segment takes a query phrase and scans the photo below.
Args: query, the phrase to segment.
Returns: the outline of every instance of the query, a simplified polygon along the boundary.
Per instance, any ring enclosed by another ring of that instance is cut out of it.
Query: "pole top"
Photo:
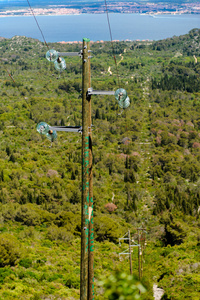
[[[90,39],[86,38],[83,38],[83,41],[88,42],[90,42]]]

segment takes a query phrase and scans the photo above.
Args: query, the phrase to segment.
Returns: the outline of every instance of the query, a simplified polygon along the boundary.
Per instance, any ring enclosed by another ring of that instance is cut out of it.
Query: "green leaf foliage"
[[[9,234],[3,233],[5,234],[1,234],[0,245],[0,267],[10,266],[14,266],[19,260],[22,254],[22,250],[20,246],[20,244],[15,237]]]
[[[106,279],[105,280],[99,283],[104,287],[105,292],[104,296],[105,295],[106,299],[115,300],[113,299],[127,300],[136,299],[140,299],[140,294],[146,292],[146,290],[142,284],[135,278],[131,275],[125,274],[127,273],[115,272],[117,273],[111,275]]]

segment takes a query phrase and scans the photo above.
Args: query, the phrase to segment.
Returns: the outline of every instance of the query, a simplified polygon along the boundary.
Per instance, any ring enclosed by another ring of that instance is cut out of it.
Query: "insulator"
[[[37,126],[36,128],[39,133],[43,135],[44,135],[48,134],[49,130],[49,125],[48,124],[44,122],[40,122]]]
[[[47,138],[52,142],[56,140],[57,138],[57,132],[54,130],[49,130],[49,131],[46,135]]]
[[[130,104],[130,100],[128,96],[127,96],[125,100],[121,101],[123,100],[118,101],[118,103],[120,107],[121,108],[126,109],[124,108],[128,108]]]
[[[43,122],[40,122],[37,126],[37,128],[36,128],[38,132],[42,135],[44,135],[52,142],[56,140],[57,136],[57,132],[54,130],[50,129],[50,127],[47,123]]]
[[[64,58],[58,57],[58,58],[55,62],[54,60],[54,65],[56,69],[57,70],[61,72],[62,71],[65,69],[66,69],[66,64]]]
[[[127,97],[127,93],[125,89],[121,88],[120,88],[116,90],[115,93],[115,97],[117,101],[124,101]]]
[[[52,61],[50,62],[55,62],[58,58],[58,52],[56,50],[52,49],[46,52],[46,56],[47,60]]]

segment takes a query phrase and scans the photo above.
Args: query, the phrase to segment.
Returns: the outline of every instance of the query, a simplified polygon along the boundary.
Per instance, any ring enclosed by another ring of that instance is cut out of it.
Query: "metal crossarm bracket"
[[[107,91],[93,90],[93,88],[89,88],[87,92],[88,95],[115,95],[115,91]]]
[[[61,56],[80,56],[81,58],[82,54],[82,51],[78,52],[58,52],[58,55]]]
[[[118,254],[120,255],[129,255],[129,251],[128,253],[129,249],[127,249],[122,252]],[[140,244],[135,244],[137,245],[130,245],[131,249],[133,247],[140,247]],[[127,251],[127,252],[126,253],[126,251]]]
[[[82,133],[82,127],[78,126],[72,127],[74,126],[49,126],[50,131],[51,130],[60,131],[71,132],[75,132]]]
[[[130,250],[128,249],[127,249],[122,252],[118,254],[121,255],[129,255],[129,252],[125,252]]]
[[[119,242],[121,240],[129,240],[129,238],[119,238]]]

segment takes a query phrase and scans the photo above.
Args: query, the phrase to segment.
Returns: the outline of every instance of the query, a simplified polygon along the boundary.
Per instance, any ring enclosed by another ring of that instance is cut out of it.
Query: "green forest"
[[[200,105],[200,29],[193,29],[187,34],[159,41],[99,42],[91,42],[91,69],[92,89],[114,91],[120,88],[126,89],[131,104],[125,111],[120,108],[114,96],[104,95],[92,95],[93,182],[94,196],[94,223],[95,241],[94,248],[95,300],[118,299],[109,294],[113,277],[132,283],[129,273],[129,257],[118,257],[129,245],[124,241],[119,244],[119,239],[130,230],[132,238],[137,241],[137,228],[145,227],[147,231],[141,283],[144,288],[138,297],[144,300],[153,300],[153,284],[165,290],[161,300],[199,300],[200,288]],[[53,64],[46,60],[47,46],[38,40],[20,36],[9,39],[0,38],[0,53],[1,57],[0,72],[0,272],[0,300],[80,299],[81,203],[81,160],[82,137],[80,133],[58,132],[58,138],[52,144],[35,130],[37,125],[41,120],[53,126],[82,126],[82,102],[81,98],[82,78],[82,63],[80,57],[65,57],[66,70],[61,73],[55,70]],[[48,47],[59,52],[79,52],[82,48],[82,44],[72,44],[50,43]],[[134,282],[138,282],[138,249],[134,246],[132,254]],[[117,69],[113,57],[113,47],[115,53]],[[122,299],[135,299],[132,295]]]

